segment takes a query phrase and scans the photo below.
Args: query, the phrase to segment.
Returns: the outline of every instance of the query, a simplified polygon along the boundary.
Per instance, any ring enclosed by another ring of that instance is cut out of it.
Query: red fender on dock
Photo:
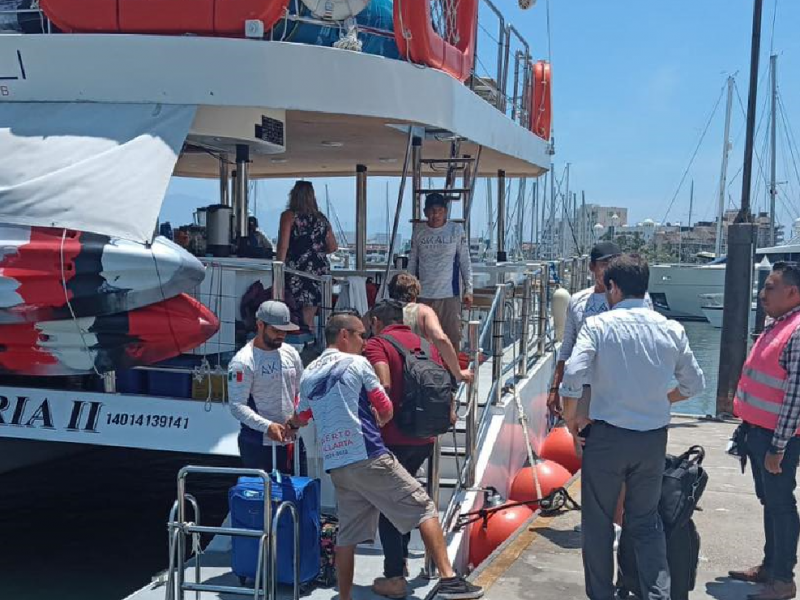
[[[478,520],[470,525],[469,542],[469,562],[476,567],[482,563],[493,551],[509,537],[526,521],[532,516],[534,511],[526,505],[520,505],[497,511],[489,515],[486,520]]]
[[[428,0],[395,0],[393,4],[394,26],[394,36],[401,56],[415,62],[443,71],[462,82],[469,78],[473,68],[478,12],[478,0],[461,0],[457,4],[456,27],[460,37],[454,45],[443,39],[433,28],[430,4]]]
[[[41,0],[40,5],[46,16],[61,30],[71,33],[131,33],[180,35],[187,34],[244,37],[245,20],[261,20],[267,32],[283,16],[290,0]]]
[[[555,462],[567,469],[571,474],[575,474],[581,468],[582,460],[577,454],[575,446],[575,441],[572,435],[565,426],[558,426],[551,430],[544,440],[539,454],[541,458]]]
[[[537,460],[535,465],[543,498],[548,496],[552,491],[565,485],[571,477],[570,472],[562,466],[550,460]],[[532,470],[529,465],[520,470],[513,480],[509,494],[509,500],[520,502],[526,502],[541,499],[537,497]]]

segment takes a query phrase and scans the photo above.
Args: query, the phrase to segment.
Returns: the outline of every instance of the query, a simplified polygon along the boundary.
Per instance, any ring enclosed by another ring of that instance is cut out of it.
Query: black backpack
[[[430,346],[425,340],[420,339],[421,349],[410,352],[389,335],[378,336],[390,343],[400,355],[403,361],[403,393],[400,408],[393,418],[401,432],[410,437],[421,438],[435,437],[447,432],[451,426],[451,410],[453,402],[452,381],[450,374],[445,368],[431,359]]]
[[[659,506],[659,512],[667,532],[676,528],[680,528],[689,521],[708,482],[708,474],[702,466],[705,455],[703,446],[695,445],[679,456],[667,455],[662,482],[662,491]]]

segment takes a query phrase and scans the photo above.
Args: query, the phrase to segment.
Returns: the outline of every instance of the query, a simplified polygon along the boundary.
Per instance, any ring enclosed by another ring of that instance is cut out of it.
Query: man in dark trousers
[[[695,395],[705,389],[704,377],[689,346],[683,327],[647,307],[645,300],[649,277],[647,261],[635,255],[623,255],[611,260],[604,274],[606,293],[611,310],[588,318],[579,332],[574,348],[566,365],[559,393],[566,398],[581,398],[584,385],[591,385],[590,430],[586,435],[582,472],[582,511],[583,557],[587,596],[592,600],[611,600],[615,599],[613,544],[614,540],[613,517],[622,485],[626,486],[624,525],[634,545],[644,600],[670,600],[670,582],[663,525],[658,510],[664,466],[671,404]],[[678,386],[671,388],[673,379],[677,380]]]
[[[800,449],[799,431],[800,419],[800,267],[797,263],[776,262],[761,293],[761,300],[767,315],[774,319],[765,329],[752,348],[743,369],[734,401],[735,414],[741,418],[746,432],[746,444],[754,479],[756,493],[763,507],[765,537],[764,558],[761,565],[741,571],[730,571],[729,575],[734,579],[767,585],[760,592],[749,596],[750,600],[787,600],[796,596],[794,577],[800,531],[800,519],[794,494]]]
[[[422,339],[403,323],[403,304],[395,300],[385,300],[375,305],[371,312],[373,336],[366,344],[365,355],[374,368],[380,382],[388,394],[394,407],[394,416],[398,415],[403,396],[403,358],[394,346],[382,336],[389,337],[411,352],[421,348]],[[379,533],[385,556],[384,565],[384,577],[376,578],[372,587],[375,593],[391,598],[405,598],[408,594],[405,569],[410,534],[402,535],[382,514],[379,523]],[[412,438],[401,433],[393,417],[382,429],[381,433],[388,450],[394,454],[402,466],[413,476],[431,455],[436,438]],[[436,348],[430,347],[431,358],[439,365],[444,365]]]

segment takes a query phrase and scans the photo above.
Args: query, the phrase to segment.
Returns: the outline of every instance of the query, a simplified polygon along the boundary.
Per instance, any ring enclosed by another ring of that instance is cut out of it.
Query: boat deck
[[[223,586],[240,586],[239,579],[231,572],[231,539],[226,536],[215,536],[201,556],[201,583]],[[374,544],[362,544],[358,546],[356,556],[355,583],[353,593],[354,600],[386,600],[383,596],[375,595],[370,588],[374,578],[383,576],[383,552],[378,539]],[[407,598],[422,600],[430,596],[437,581],[428,579],[422,574],[424,563],[424,546],[417,529],[412,534],[408,567],[411,595]],[[444,511],[454,490],[457,475],[454,453],[452,433],[442,435],[442,447],[453,451],[440,457],[440,491],[439,502],[440,510]],[[165,573],[148,585],[129,596],[126,600],[163,600],[166,594]],[[486,407],[492,379],[492,364],[490,359],[479,366],[478,376],[480,414]],[[305,600],[328,600],[339,595],[336,588],[316,587],[300,596]],[[513,372],[509,371],[509,366],[516,356],[517,348],[512,344],[505,348],[503,355],[504,372],[503,381],[513,378]],[[204,592],[201,597],[205,599],[231,600],[238,597],[231,594]],[[291,586],[278,586],[277,600],[291,600],[293,590]],[[456,428],[460,456],[463,461],[464,434],[462,418]],[[194,581],[194,562],[190,562],[185,571],[186,582]],[[417,475],[426,482],[426,466]],[[168,562],[165,536],[164,553],[164,565]],[[186,597],[193,596],[193,592],[186,592]],[[462,412],[466,401],[462,398]],[[227,518],[223,526],[230,525]],[[325,495],[323,491],[323,505],[325,505]]]
[[[692,599],[738,600],[755,591],[755,585],[732,581],[727,575],[728,570],[756,565],[760,561],[763,542],[761,507],[755,495],[749,469],[742,475],[737,460],[724,453],[727,442],[736,425],[733,421],[723,423],[684,417],[674,417],[670,430],[668,452],[680,453],[690,445],[700,443],[706,448],[705,466],[709,473],[709,482],[694,518],[701,537],[700,558],[696,587],[691,594]],[[585,597],[580,534],[573,529],[580,521],[580,511],[570,511],[550,518],[540,518],[509,540],[472,575],[472,579],[485,587],[487,600],[504,600],[511,598],[535,597],[539,600],[558,600]],[[580,503],[580,477],[573,481],[570,493]]]
[[[374,578],[383,575],[383,552],[377,540],[375,545],[360,545],[356,559],[355,577],[353,593],[354,600],[385,600],[384,597],[374,594],[370,588]],[[201,581],[207,584],[225,586],[240,586],[239,579],[231,572],[230,540],[219,537],[204,552],[201,559],[202,571]],[[422,600],[432,591],[436,581],[428,579],[422,575],[424,560],[424,548],[416,531],[410,545],[409,570],[409,586],[412,594],[407,598]],[[157,581],[129,596],[126,600],[164,600],[167,588],[163,582]],[[338,594],[335,588],[317,587],[306,593],[300,593],[303,600],[329,600]],[[292,586],[279,585],[276,600],[290,600],[293,596]],[[204,592],[201,597],[207,599],[230,600],[243,597],[230,594],[210,593]],[[186,581],[194,581],[194,567],[191,566],[185,570]],[[194,597],[194,593],[186,591],[186,597]]]

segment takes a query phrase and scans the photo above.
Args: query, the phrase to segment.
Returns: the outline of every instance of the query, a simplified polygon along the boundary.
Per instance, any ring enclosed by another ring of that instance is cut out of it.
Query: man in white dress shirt
[[[590,386],[585,386],[581,399],[560,398],[558,391],[563,375],[566,362],[572,353],[580,330],[587,318],[608,311],[610,307],[607,299],[604,278],[605,270],[612,259],[621,254],[621,249],[616,243],[609,241],[602,241],[593,246],[590,252],[590,270],[594,277],[594,285],[572,294],[568,306],[563,337],[547,404],[553,414],[561,414],[576,440],[578,454],[582,454],[579,432],[588,421],[588,414],[591,396]],[[615,546],[619,541],[623,516],[624,487],[623,485],[615,514]],[[648,308],[653,308],[649,295],[645,293],[645,300]]]
[[[610,600],[614,599],[613,516],[622,485],[626,486],[625,509],[625,528],[630,534],[637,557],[640,580],[649,600],[670,600],[670,583],[663,526],[658,511],[664,465],[671,404],[698,394],[705,388],[704,376],[695,359],[682,326],[660,315],[646,306],[645,299],[649,277],[648,263],[637,255],[625,255],[612,259],[603,276],[611,310],[587,319],[580,331],[574,348],[565,368],[560,394],[567,398],[581,398],[585,384],[591,386],[592,396],[589,414],[592,429],[586,436],[582,475],[582,511],[583,557],[587,596],[592,600]],[[672,379],[677,380],[677,387],[671,388]]]
[[[556,413],[563,412],[565,419],[569,418],[576,407],[576,402],[569,399],[564,400],[563,405],[558,393],[559,386],[563,377],[564,367],[572,352],[576,342],[579,331],[587,318],[608,311],[609,307],[605,292],[604,273],[611,259],[622,254],[621,249],[616,243],[608,241],[602,241],[593,246],[590,252],[590,261],[589,268],[594,278],[594,285],[579,291],[571,295],[567,310],[563,338],[559,353],[554,376],[547,402],[549,408]],[[645,300],[649,308],[653,308],[649,295],[645,293]],[[587,385],[584,394],[589,394]]]

